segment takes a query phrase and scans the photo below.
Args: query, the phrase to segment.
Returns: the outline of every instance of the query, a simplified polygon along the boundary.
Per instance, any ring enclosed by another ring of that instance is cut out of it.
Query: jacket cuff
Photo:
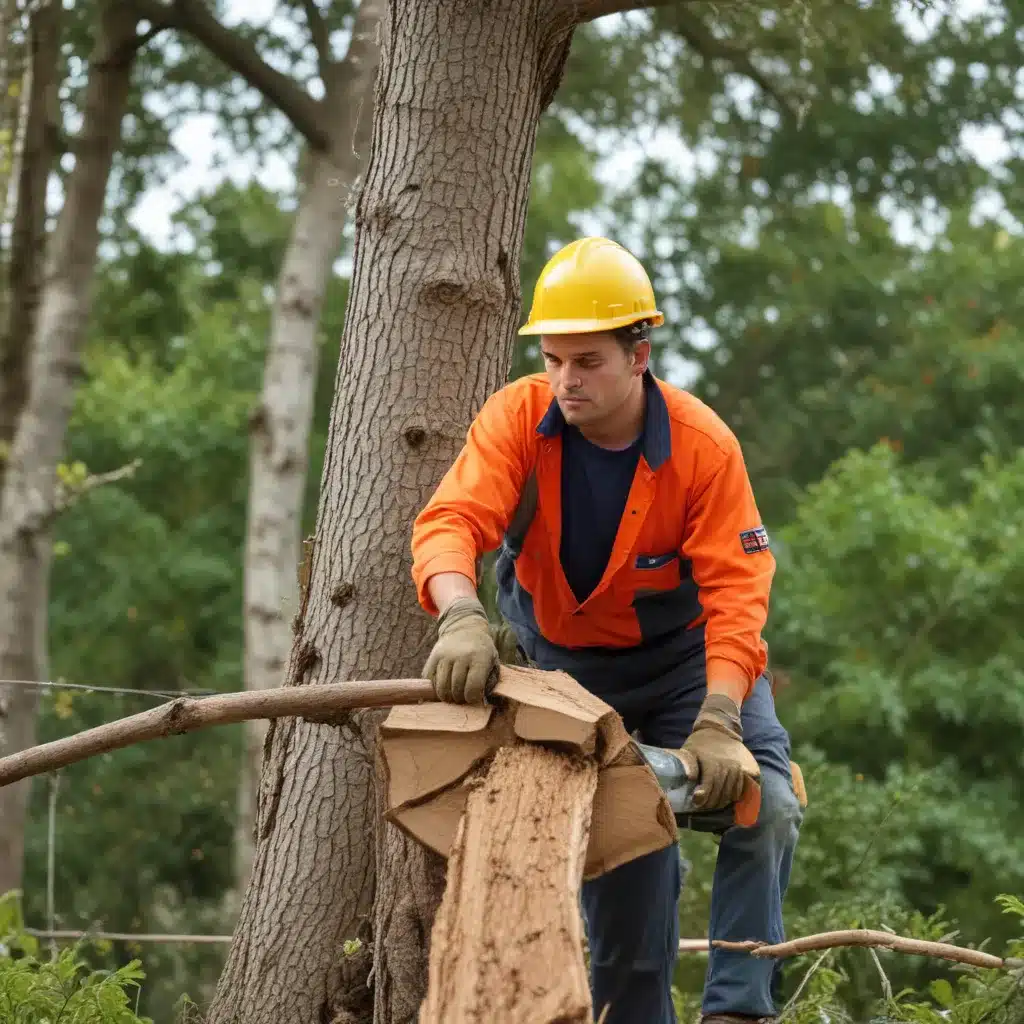
[[[752,679],[748,671],[735,661],[724,656],[714,655],[707,658],[706,665],[706,677],[710,685],[712,680],[732,683],[742,688],[744,702],[749,697],[756,681],[756,676]]]
[[[432,556],[414,568],[414,579],[416,584],[418,601],[423,609],[432,616],[438,615],[438,610],[431,599],[426,586],[431,577],[442,573],[453,572],[460,573],[469,579],[476,589],[477,582],[476,560],[462,551],[452,550],[441,552]]]

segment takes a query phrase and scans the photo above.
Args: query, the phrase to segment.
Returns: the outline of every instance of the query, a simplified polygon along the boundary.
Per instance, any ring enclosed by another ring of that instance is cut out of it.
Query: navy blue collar
[[[643,431],[643,456],[652,470],[657,470],[671,455],[670,423],[666,403],[653,374],[648,368],[643,375],[646,398]],[[537,425],[537,432],[546,437],[552,437],[560,433],[566,424],[556,398],[552,400],[544,416]]]

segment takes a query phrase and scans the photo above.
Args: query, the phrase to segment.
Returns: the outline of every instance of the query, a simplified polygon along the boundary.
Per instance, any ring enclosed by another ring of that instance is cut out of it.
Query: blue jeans
[[[645,855],[583,885],[582,902],[591,954],[591,982],[596,1020],[608,1006],[604,1024],[677,1024],[670,993],[679,940],[677,903],[682,883],[679,846]],[[769,679],[763,675],[742,707],[744,741],[761,767],[762,800],[758,823],[751,828],[733,827],[722,833],[713,882],[709,928],[711,939],[784,941],[783,903],[803,815],[790,778],[790,737],[777,718]],[[627,686],[621,672],[596,671],[599,659],[583,656],[574,667],[571,652],[559,652],[556,665],[550,646],[537,661],[541,667],[564,669],[621,713],[626,730],[651,744],[678,749],[688,736],[706,692],[703,645],[668,666],[652,657],[646,681],[638,678],[645,659],[640,651],[631,661]],[[773,998],[780,968],[778,962],[739,952],[711,949],[703,996],[703,1012],[767,1016],[778,1012]]]

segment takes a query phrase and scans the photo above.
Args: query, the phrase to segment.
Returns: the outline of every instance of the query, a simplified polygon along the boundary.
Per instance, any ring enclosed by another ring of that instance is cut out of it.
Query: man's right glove
[[[756,761],[743,742],[740,710],[735,701],[723,694],[711,693],[705,697],[690,734],[681,749],[696,758],[700,770],[699,784],[694,793],[693,801],[701,810],[712,811],[739,802],[750,781],[757,782],[760,773]]]
[[[453,703],[484,704],[490,681],[496,678],[499,665],[499,656],[490,632],[486,611],[476,597],[463,597],[452,601],[438,618],[438,637],[422,672],[432,683],[438,700]]]

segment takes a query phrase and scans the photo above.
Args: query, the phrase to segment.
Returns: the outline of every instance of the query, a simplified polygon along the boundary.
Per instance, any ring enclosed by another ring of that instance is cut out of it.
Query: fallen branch
[[[256,691],[226,693],[204,698],[177,698],[158,707],[0,758],[0,787],[98,755],[144,741],[192,732],[208,726],[239,723],[247,720],[293,716],[312,721],[329,723],[347,711],[365,708],[380,708],[434,701],[434,690],[426,679],[396,679],[287,687]]]
[[[771,944],[755,941],[712,940],[711,945],[721,949],[750,952],[755,957],[785,958],[813,951],[845,946],[883,948],[905,953],[943,959],[985,969],[1024,969],[1024,959],[1004,958],[980,951],[941,942],[913,939],[878,930],[852,929],[815,934],[776,944]],[[693,940],[684,940],[688,945],[688,951],[694,951]]]

